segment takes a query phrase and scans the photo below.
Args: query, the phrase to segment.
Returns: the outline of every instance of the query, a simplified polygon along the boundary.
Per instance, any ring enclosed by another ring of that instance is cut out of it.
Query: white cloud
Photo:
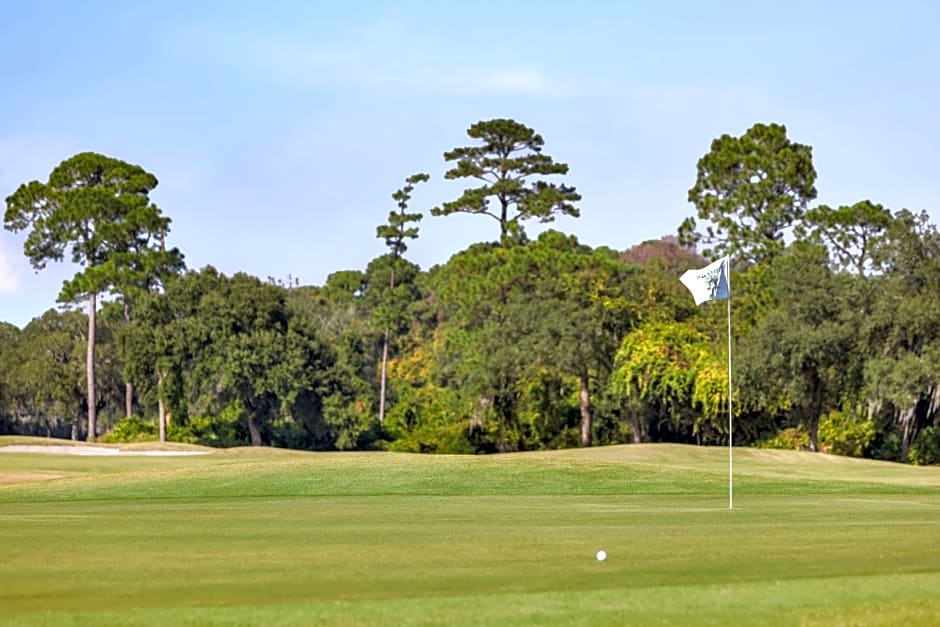
[[[553,96],[576,95],[577,90],[524,59],[514,60],[510,57],[497,61],[485,58],[462,59],[438,52],[447,47],[445,42],[429,42],[427,33],[417,33],[395,21],[386,20],[347,33],[329,41],[313,43],[302,43],[283,36],[276,37],[254,33],[226,33],[208,37],[215,52],[224,62],[235,63],[241,68],[261,72],[283,83],[305,88],[332,86],[403,89],[411,91],[456,94],[488,93]],[[203,46],[206,38],[204,31],[201,36]]]

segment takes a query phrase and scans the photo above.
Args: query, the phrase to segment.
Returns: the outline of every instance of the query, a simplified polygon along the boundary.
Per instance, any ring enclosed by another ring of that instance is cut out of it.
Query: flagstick
[[[727,322],[728,362],[728,393],[729,429],[729,510],[733,509],[733,435],[732,390],[732,369],[731,346],[731,319],[730,260],[729,258],[728,269],[728,275],[729,297],[727,301]]]
[[[733,509],[733,420],[732,397],[733,393],[732,378],[731,301],[730,254],[699,270],[688,270],[680,277],[680,281],[690,290],[697,306],[707,301],[724,299],[728,300],[727,311],[728,375],[728,427],[729,463],[729,509]],[[724,273],[726,291],[722,290],[721,280]]]

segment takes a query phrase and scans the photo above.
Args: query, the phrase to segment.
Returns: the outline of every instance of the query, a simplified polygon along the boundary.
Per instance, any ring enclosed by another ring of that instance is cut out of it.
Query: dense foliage
[[[735,444],[797,448],[925,464],[940,463],[940,235],[925,213],[888,209],[867,199],[847,207],[809,206],[817,194],[810,147],[789,141],[783,125],[756,125],[740,138],[723,135],[702,159],[690,195],[704,230],[691,218],[673,235],[618,250],[585,246],[573,236],[551,229],[530,240],[521,221],[579,215],[573,186],[528,178],[567,175],[568,168],[542,153],[541,135],[509,119],[472,125],[468,135],[484,144],[444,153],[455,164],[448,177],[482,179],[486,184],[431,212],[441,220],[455,211],[489,215],[500,222],[499,240],[473,245],[425,271],[403,256],[423,214],[410,208],[412,188],[428,175],[415,175],[392,197],[398,208],[377,231],[390,250],[361,269],[338,270],[321,286],[287,285],[242,274],[227,276],[210,267],[184,271],[179,256],[161,257],[167,221],[146,200],[146,184],[134,202],[106,202],[125,231],[101,232],[101,244],[83,244],[74,228],[51,239],[30,211],[47,211],[46,190],[30,183],[7,199],[7,228],[34,229],[26,253],[39,264],[80,243],[75,259],[96,282],[62,297],[67,303],[94,292],[105,298],[96,322],[80,311],[48,311],[23,328],[0,324],[0,432],[128,440],[157,437],[215,445],[262,444],[319,450],[380,448],[404,451],[478,453],[655,441],[727,444],[727,334],[724,303],[696,307],[677,277],[708,262],[693,246],[697,241],[732,255],[733,401]],[[95,333],[93,395],[83,363],[90,329]],[[124,381],[134,381],[131,417],[124,407]],[[91,397],[100,421],[84,432]],[[82,208],[94,217],[97,196],[91,194]]]

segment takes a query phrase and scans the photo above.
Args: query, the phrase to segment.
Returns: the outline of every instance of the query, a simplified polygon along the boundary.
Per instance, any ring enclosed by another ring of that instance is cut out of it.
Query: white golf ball
[[[599,550],[596,555],[596,559],[601,562],[605,561],[607,559],[607,555],[606,551],[602,550]]]

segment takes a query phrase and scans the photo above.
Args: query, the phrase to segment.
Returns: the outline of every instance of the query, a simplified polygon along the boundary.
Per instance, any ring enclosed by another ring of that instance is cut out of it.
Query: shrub
[[[818,428],[818,432],[821,448],[824,452],[847,456],[860,457],[865,455],[875,436],[876,430],[873,420],[863,419],[837,411],[832,411],[821,420]]]
[[[886,434],[878,433],[874,439],[871,446],[870,457],[874,459],[888,461],[900,461],[901,441],[900,437],[895,433],[888,433]]]
[[[152,441],[158,437],[158,430],[155,421],[147,421],[136,415],[133,415],[122,419],[101,439],[107,443],[122,443],[148,441]]]
[[[167,439],[171,441],[218,447],[227,447],[243,445],[247,442],[247,434],[242,424],[242,413],[237,404],[233,403],[227,407],[217,416],[191,416],[184,422],[171,422],[168,428]]]
[[[475,452],[474,448],[466,436],[466,425],[461,423],[454,423],[450,424],[438,424],[424,425],[413,431],[403,434],[397,439],[387,444],[387,450],[399,452],[455,454],[471,454]]]
[[[940,464],[940,428],[929,426],[922,430],[911,445],[908,456],[910,463],[918,465],[931,465]]]
[[[383,435],[388,441],[381,443],[387,450],[400,452],[441,453],[456,454],[477,452],[468,436],[468,421],[461,418],[464,408],[463,400],[456,391],[430,386],[419,389],[409,384],[398,385],[399,394],[386,415]]]
[[[791,427],[777,432],[774,436],[759,441],[755,443],[755,448],[770,449],[805,450],[809,448],[809,437],[805,430],[801,427]]]

